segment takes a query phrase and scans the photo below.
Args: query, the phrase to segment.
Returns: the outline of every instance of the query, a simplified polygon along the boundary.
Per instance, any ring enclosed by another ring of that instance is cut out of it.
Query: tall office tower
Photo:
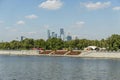
[[[51,35],[52,38],[55,37],[55,32],[52,32],[52,37]]]
[[[55,35],[55,38],[57,38],[57,32]]]
[[[72,36],[68,35],[67,37],[67,41],[68,41],[72,40]]]
[[[70,34],[69,32],[66,38],[68,42],[69,41],[72,40],[72,36]]]
[[[21,36],[21,41],[23,41],[24,36]]]
[[[21,41],[23,41],[26,37],[25,36],[21,36]]]
[[[50,31],[49,29],[47,33],[48,33],[48,39],[50,39],[51,38]]]
[[[63,41],[65,36],[64,33],[64,29],[62,27],[60,30],[60,37]]]

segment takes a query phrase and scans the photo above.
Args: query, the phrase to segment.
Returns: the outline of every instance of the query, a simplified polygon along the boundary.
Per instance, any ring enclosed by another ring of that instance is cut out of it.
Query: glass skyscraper
[[[64,33],[64,29],[62,27],[60,30],[60,37],[63,41],[65,36]]]
[[[50,39],[51,38],[50,31],[49,29],[48,31],[48,39]]]

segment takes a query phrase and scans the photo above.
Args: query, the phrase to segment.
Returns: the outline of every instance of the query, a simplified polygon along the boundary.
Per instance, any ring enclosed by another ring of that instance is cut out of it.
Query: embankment
[[[39,51],[35,50],[0,50],[0,55],[39,55]]]
[[[93,58],[120,58],[120,52],[88,52],[86,53],[82,53],[80,56],[79,54],[80,57]]]
[[[64,53],[65,54],[61,53],[63,54],[59,53],[55,54],[51,54],[51,51],[47,51],[50,53],[43,54],[39,52],[41,51],[35,50],[0,50],[0,55],[22,55],[20,56],[25,55],[38,56],[62,56],[73,57],[77,57],[90,58],[119,58],[120,60],[120,52],[83,52],[79,54],[73,55],[74,54],[70,55],[72,54],[68,55],[68,52]]]

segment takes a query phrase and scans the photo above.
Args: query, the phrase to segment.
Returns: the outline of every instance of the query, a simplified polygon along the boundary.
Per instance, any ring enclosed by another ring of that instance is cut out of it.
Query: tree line
[[[108,50],[113,50],[111,51],[115,50],[116,51],[120,49],[120,35],[116,34],[114,34],[112,35],[106,39],[96,40],[81,39],[77,39],[68,41],[64,41],[58,38],[51,38],[47,40],[42,39],[38,39],[36,40],[27,38],[21,41],[14,40],[10,42],[1,42],[0,45],[0,49],[3,50],[31,50],[33,48],[44,48],[46,50],[54,50],[69,49],[78,49],[82,50],[86,47],[91,46],[95,46],[103,48],[106,48]]]

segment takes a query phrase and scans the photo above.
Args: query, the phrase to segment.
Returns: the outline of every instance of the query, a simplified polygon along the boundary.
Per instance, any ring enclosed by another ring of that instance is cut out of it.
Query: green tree
[[[47,49],[52,49],[53,50],[58,49],[62,49],[64,47],[64,43],[61,39],[57,38],[50,38],[52,39],[48,39],[46,42],[47,45],[46,46]]]
[[[116,51],[120,49],[120,35],[116,34],[113,34],[112,36],[107,39],[108,49],[111,50],[116,50]]]
[[[29,39],[28,38],[24,39],[21,43],[22,45],[22,49],[30,49],[34,47],[34,40],[33,39]]]
[[[46,42],[42,39],[38,39],[34,41],[34,47],[37,48],[46,48]]]

